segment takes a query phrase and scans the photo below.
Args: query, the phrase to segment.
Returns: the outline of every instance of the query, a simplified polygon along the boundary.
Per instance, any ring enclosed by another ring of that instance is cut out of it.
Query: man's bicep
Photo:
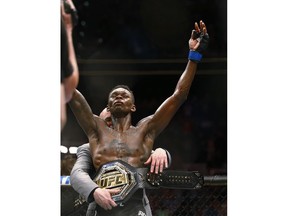
[[[94,120],[94,116],[91,108],[86,100],[82,94],[76,89],[74,92],[72,99],[70,100],[69,105],[73,113],[81,127],[87,135],[91,129],[95,127],[96,122]]]
[[[159,107],[155,112],[149,123],[149,130],[154,132],[157,137],[167,126],[170,122],[173,117],[177,111],[179,109],[180,105],[175,97],[172,94],[172,96],[166,99]]]

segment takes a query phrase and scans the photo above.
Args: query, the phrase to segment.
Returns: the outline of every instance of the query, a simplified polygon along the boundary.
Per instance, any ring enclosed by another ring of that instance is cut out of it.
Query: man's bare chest
[[[146,161],[149,156],[151,152],[150,146],[147,141],[145,141],[144,135],[140,133],[133,133],[136,131],[128,131],[121,133],[115,132],[110,130],[109,133],[103,133],[96,139],[90,139],[89,141],[92,148],[92,155],[95,167],[97,167],[106,162],[119,159],[125,161],[138,167],[142,165]]]
[[[111,153],[115,155],[122,156],[127,156],[132,155],[143,150],[143,146],[144,142],[139,139],[125,136],[118,137],[110,136],[112,137],[107,137],[104,139],[99,140],[98,146],[98,150],[102,153],[104,153],[103,151]]]

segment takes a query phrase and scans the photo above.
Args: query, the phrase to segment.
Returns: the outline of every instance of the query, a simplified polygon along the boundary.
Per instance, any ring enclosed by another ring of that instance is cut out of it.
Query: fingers
[[[168,162],[167,155],[165,150],[161,148],[157,148],[154,152],[155,153],[151,154],[147,161],[144,164],[148,165],[147,164],[151,163],[150,166],[150,172],[158,174],[159,172],[163,172],[163,169],[167,167],[168,167]]]
[[[194,40],[198,37],[197,35],[197,31],[194,29],[193,28],[191,35],[191,39]]]
[[[207,34],[207,29],[205,24],[201,19],[198,26],[198,23],[196,21],[195,24],[195,31],[198,33],[203,32],[203,34]],[[193,30],[192,33],[193,35]],[[199,26],[200,25],[200,28]]]
[[[151,155],[147,160],[147,161],[143,163],[146,165],[150,163],[151,163],[151,158],[152,160]]]
[[[115,195],[116,194],[120,193],[120,189],[107,189],[111,196]],[[111,207],[116,207],[117,205],[113,199],[110,199],[108,204],[110,205],[108,206],[112,208],[109,208],[109,210],[113,208]]]
[[[201,20],[200,21],[200,29],[203,30],[203,26],[205,26],[204,22]]]
[[[108,200],[108,202],[104,204],[103,203],[103,208],[106,210],[111,210],[112,208],[117,206],[117,204],[111,199],[112,200]]]
[[[165,168],[168,168],[168,159],[166,157],[164,162],[165,164]],[[162,169],[162,171],[163,171],[163,170]]]
[[[163,170],[163,168],[165,164],[166,163],[162,161],[164,160],[158,159],[154,159],[153,161],[153,158],[150,166],[150,171],[151,173],[155,172],[157,175],[159,171],[162,172]]]
[[[156,162],[154,160],[154,164],[152,161],[151,167],[153,163],[153,171],[151,168],[150,171],[152,174],[154,170],[156,174],[163,172],[164,168],[168,167],[168,163],[167,158],[163,159],[162,157],[161,159],[157,159]]]
[[[112,210],[112,207],[116,207],[117,205],[114,200],[110,200],[110,205]]]
[[[120,191],[120,189],[107,189],[97,188],[94,193],[93,195],[96,202],[98,204],[104,209],[106,210],[110,210],[114,207],[118,206],[112,198],[112,194],[119,193]]]
[[[117,206],[117,205],[113,199],[112,198],[111,199],[112,195],[116,194],[120,192],[120,189],[107,189],[108,193],[109,192],[111,196],[109,199],[108,198],[104,204],[103,202],[103,208],[106,210],[111,210],[112,208]]]
[[[152,160],[150,167],[150,172],[153,173],[154,171],[156,161],[154,160]]]
[[[195,29],[198,34],[200,31],[200,29],[197,22],[195,22]]]
[[[118,189],[107,189],[110,194],[113,195],[118,193],[122,190]]]
[[[200,24],[201,31],[202,31],[204,35],[207,34],[207,29],[205,24],[201,19]]]
[[[158,160],[157,160],[155,168],[155,173],[158,174],[159,170],[159,166],[161,171],[161,164],[163,169],[163,165],[162,162],[161,162]]]
[[[207,29],[205,28],[203,28],[203,33],[204,35],[207,34]]]
[[[166,157],[164,160],[159,161],[158,167],[156,162],[155,173],[158,174],[158,169],[160,173],[162,173],[165,167],[166,169],[168,166],[168,161]]]
[[[166,162],[162,162],[160,163],[159,172],[162,173],[165,165],[164,163]]]

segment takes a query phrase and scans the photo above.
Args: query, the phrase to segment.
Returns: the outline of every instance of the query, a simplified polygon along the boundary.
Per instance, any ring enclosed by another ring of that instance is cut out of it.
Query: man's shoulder
[[[85,150],[90,148],[89,143],[84,143],[86,144],[83,144],[77,148],[80,150]]]
[[[153,117],[155,115],[150,115],[142,119],[137,123],[136,127],[147,124]]]

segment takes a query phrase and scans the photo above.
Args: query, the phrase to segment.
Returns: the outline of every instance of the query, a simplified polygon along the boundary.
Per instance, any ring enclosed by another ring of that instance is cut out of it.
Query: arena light
[[[71,154],[76,154],[77,153],[77,149],[79,148],[76,147],[71,147],[70,146],[69,151]]]
[[[60,152],[66,154],[68,152],[68,148],[65,146],[61,145],[60,148]]]

